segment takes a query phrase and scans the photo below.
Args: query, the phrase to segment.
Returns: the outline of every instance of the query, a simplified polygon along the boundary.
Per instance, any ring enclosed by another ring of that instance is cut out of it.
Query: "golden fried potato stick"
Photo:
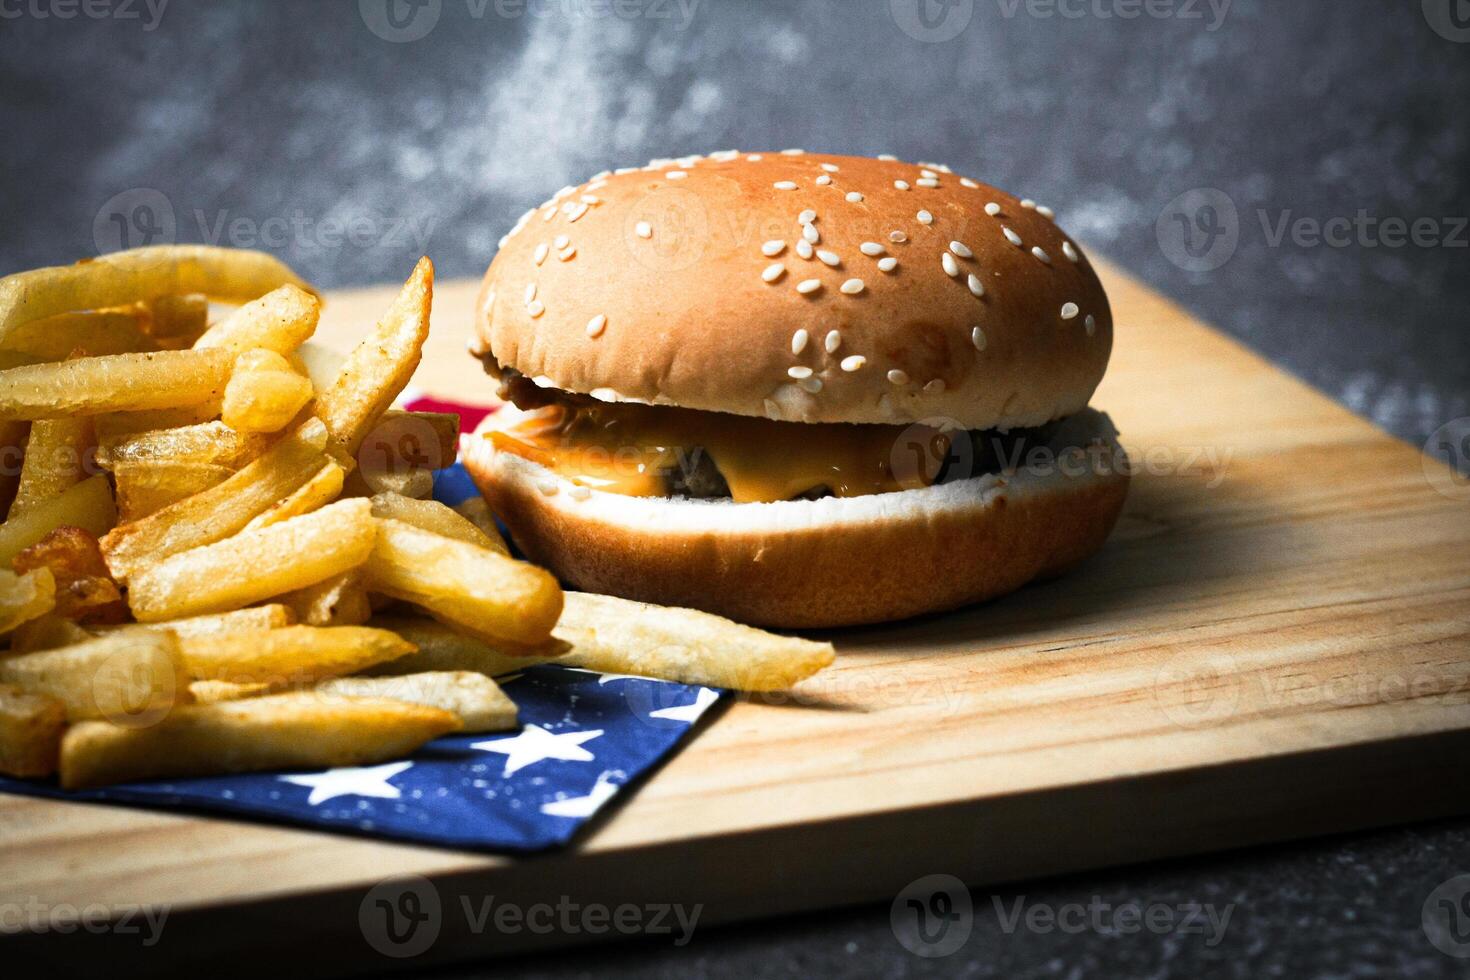
[[[152,351],[158,347],[145,332],[149,318],[147,311],[139,305],[125,308],[67,313],[19,325],[7,335],[3,346],[5,350],[29,355],[40,362],[65,360],[79,350],[86,356],[95,356]]]
[[[318,420],[312,419],[273,445],[268,451],[220,484],[159,510],[143,519],[122,524],[102,538],[102,548],[115,578],[124,583],[145,562],[158,562],[181,552],[219,541],[243,529],[256,515],[263,513],[310,481],[327,462],[325,454],[326,430]]]
[[[272,693],[271,685],[262,683],[256,684],[211,680],[196,680],[190,682],[189,688],[190,694],[195,704],[213,704],[221,702],[238,700]]]
[[[492,536],[447,505],[434,500],[417,499],[390,492],[384,492],[371,497],[372,511],[375,517],[395,519],[443,536],[508,554],[508,549],[497,532]]]
[[[366,567],[368,589],[422,606],[438,617],[516,643],[531,645],[546,641],[562,608],[561,588],[549,572],[498,552],[435,534],[398,520],[378,518],[378,538]]]
[[[292,610],[298,622],[314,626],[349,626],[365,624],[372,614],[372,609],[360,570],[356,569],[334,576],[314,585],[282,595],[278,600]]]
[[[270,439],[262,434],[240,432],[217,420],[183,426],[126,433],[113,433],[100,437],[97,458],[99,465],[109,469],[123,463],[158,463],[162,462],[201,463],[237,469],[256,457],[269,445]]]
[[[88,622],[118,623],[126,619],[127,609],[117,585],[110,576],[95,536],[80,528],[64,525],[54,530],[40,541],[19,553],[13,561],[13,568],[18,573],[47,569],[54,577],[56,588],[55,614],[69,619]]]
[[[91,419],[84,417],[40,419],[32,423],[16,494],[9,511],[11,516],[18,516],[42,502],[57,496],[85,478],[89,454],[95,443]]]
[[[345,470],[335,460],[328,460],[317,473],[298,489],[269,509],[253,518],[246,526],[247,531],[272,525],[319,509],[337,499],[342,494],[345,477]]]
[[[173,349],[190,346],[208,327],[209,297],[199,293],[188,294],[168,294],[155,297],[148,305],[151,315],[142,327],[148,335],[163,346]]]
[[[116,522],[116,511],[106,475],[98,475],[84,480],[51,499],[41,501],[21,514],[0,524],[0,568],[9,568],[18,553],[40,541],[57,528],[66,525],[80,528],[95,536],[105,535]]]
[[[271,603],[226,612],[130,625],[126,628],[173,631],[182,639],[221,633],[282,628],[297,623],[293,611],[281,603]],[[103,632],[116,628],[103,628]]]
[[[10,652],[14,654],[31,652],[76,644],[92,639],[95,635],[72,620],[58,615],[53,611],[21,624],[10,636]]]
[[[319,321],[321,302],[316,296],[294,285],[284,285],[243,305],[204,333],[194,344],[195,349],[222,347],[238,354],[253,349],[265,348],[283,355],[292,353],[311,337]]]
[[[158,720],[189,694],[177,637],[171,632],[124,629],[74,645],[0,658],[0,682],[16,685],[24,690],[54,697],[65,703],[68,719],[105,718],[124,724],[147,724]]]
[[[169,506],[219,485],[234,475],[236,471],[226,466],[188,461],[119,462],[111,467],[115,487],[119,521],[124,524],[140,521]]]
[[[753,692],[783,691],[830,665],[836,657],[832,644],[778,635],[699,611],[654,605],[608,596],[567,591],[564,611],[553,635],[572,645],[572,650],[557,662],[604,672],[638,675]]]
[[[571,649],[566,643],[554,640],[536,647],[527,647],[505,642],[491,642],[470,636],[438,621],[422,617],[385,615],[379,614],[369,621],[371,625],[394,632],[418,647],[416,652],[368,669],[363,673],[375,676],[399,675],[405,673],[471,671],[494,677],[514,672],[536,664],[551,662]]]
[[[296,373],[283,355],[263,348],[256,348],[239,355],[226,388],[222,408],[222,422],[239,431],[265,433],[277,432],[287,426],[314,395],[310,381],[304,375]]]
[[[50,613],[56,605],[56,582],[50,569],[42,568],[19,573],[0,568],[0,636],[28,622]]]
[[[414,645],[389,631],[361,626],[320,627],[297,625],[273,629],[222,633],[179,638],[184,667],[191,680],[214,680],[242,684],[265,684],[277,689],[305,685],[327,678],[353,673],[413,652]]]
[[[517,706],[490,677],[478,672],[459,671],[455,672],[427,672],[378,677],[340,677],[319,682],[312,690],[325,698],[342,697],[365,697],[382,698],[440,708],[453,712],[461,719],[463,732],[472,733],[511,730],[518,726]]]
[[[62,702],[46,695],[26,692],[15,686],[0,684],[0,774],[22,778],[38,778],[52,775],[57,769],[62,735],[66,727],[66,712]]]
[[[206,423],[218,416],[223,393],[219,399],[213,399],[199,404],[173,408],[108,413],[92,416],[99,444],[156,431],[169,430]]]
[[[18,367],[0,371],[0,419],[36,419],[170,408],[222,398],[234,357],[225,350],[188,350],[109,355]]]
[[[118,252],[70,265],[20,272],[0,279],[0,347],[19,324],[74,311],[103,309],[150,301],[160,295],[199,293],[219,302],[244,303],[287,283],[310,291],[310,287],[278,259],[263,252],[197,245],[150,246]]]
[[[362,565],[372,552],[377,530],[366,500],[345,500],[305,515],[179,553],[158,562],[146,561],[134,567],[128,583],[128,602],[136,619],[146,623],[235,609],[305,587]]]
[[[74,725],[63,737],[60,767],[61,786],[74,789],[140,779],[288,769],[314,769],[363,765],[404,757],[428,741],[461,728],[458,717],[449,711],[390,700],[334,698],[329,702],[311,692],[294,692],[213,704],[182,707],[155,726],[130,729],[97,721]]]
[[[420,362],[422,347],[428,336],[434,274],[429,258],[421,259],[407,282],[379,324],[349,355],[332,385],[317,398],[316,412],[329,428],[334,455],[353,460],[363,439],[405,387]]]

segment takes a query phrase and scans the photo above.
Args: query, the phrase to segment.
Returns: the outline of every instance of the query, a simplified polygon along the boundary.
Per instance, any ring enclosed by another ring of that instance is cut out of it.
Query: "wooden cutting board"
[[[569,850],[521,861],[226,820],[0,796],[0,910],[32,899],[47,906],[171,906],[163,941],[139,957],[137,936],[27,935],[0,941],[19,952],[143,973],[190,965],[216,973],[315,968],[336,972],[405,966],[370,949],[357,918],[367,888],[388,876],[413,873],[434,881],[445,911],[438,942],[415,963],[579,941],[587,936],[473,934],[460,900],[703,903],[701,924],[889,898],[916,876],[943,871],[978,884],[1470,811],[1470,505],[1433,489],[1448,472],[1116,272],[1105,270],[1118,324],[1114,364],[1094,403],[1112,414],[1139,469],[1124,518],[1105,551],[1071,576],[959,614],[835,634],[839,663],[788,703],[737,702]],[[416,385],[468,401],[491,391],[464,349],[476,284],[454,281],[437,290],[433,335]],[[333,294],[320,337],[347,347],[386,305],[392,288]]]

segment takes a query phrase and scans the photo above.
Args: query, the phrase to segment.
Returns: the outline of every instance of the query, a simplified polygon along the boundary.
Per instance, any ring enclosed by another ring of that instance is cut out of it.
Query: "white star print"
[[[701,687],[694,702],[687,705],[672,707],[651,711],[648,716],[655,718],[693,723],[699,719],[707,708],[718,700],[718,696],[714,690]]]
[[[400,790],[388,783],[388,779],[413,767],[413,762],[396,762],[372,767],[348,767],[332,769],[318,774],[279,776],[280,781],[311,788],[306,804],[314,806],[340,796],[349,795],[387,799],[400,799]]]
[[[570,761],[592,761],[595,757],[591,752],[580,747],[583,743],[601,736],[604,730],[595,730],[555,734],[535,724],[528,724],[518,735],[471,743],[470,747],[477,750],[501,753],[507,756],[503,776],[508,776],[525,767],[547,759]]]
[[[540,809],[542,814],[573,818],[586,818],[592,815],[617,793],[618,785],[608,780],[608,773],[604,772],[599,776],[597,781],[587,796],[576,798],[570,798],[543,804]]]

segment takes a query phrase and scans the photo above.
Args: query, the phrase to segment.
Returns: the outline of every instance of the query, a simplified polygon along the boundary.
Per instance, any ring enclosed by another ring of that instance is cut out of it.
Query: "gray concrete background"
[[[1401,437],[1421,445],[1442,424],[1470,415],[1470,112],[1470,3],[1460,0],[923,0],[838,0],[463,0],[197,3],[136,0],[0,0],[0,274],[154,239],[267,246],[325,286],[400,279],[423,251],[448,275],[478,275],[500,236],[526,206],[600,169],[691,152],[789,147],[931,159],[1054,206],[1063,225],[1098,251]],[[1004,933],[983,913],[969,946],[948,960],[918,960],[895,943],[884,908],[708,933],[677,953],[642,947],[519,964],[530,975],[799,975],[829,972],[980,976],[1167,975],[1217,971],[1237,975],[1464,975],[1465,964],[1433,949],[1419,925],[1420,906],[1433,885],[1470,865],[1464,822],[1038,884],[1038,901],[1239,901],[1236,925],[1218,948],[1182,936]],[[1333,224],[1337,241],[1317,242],[1299,219]],[[1399,242],[1389,219],[1403,219],[1418,241]]]

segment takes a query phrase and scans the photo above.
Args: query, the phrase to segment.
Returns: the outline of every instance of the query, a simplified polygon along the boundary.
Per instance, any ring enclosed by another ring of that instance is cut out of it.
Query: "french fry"
[[[60,526],[40,541],[19,553],[12,562],[16,573],[45,570],[54,577],[56,594],[55,611],[57,615],[79,621],[117,623],[125,619],[127,610],[116,583],[111,579],[95,536],[75,526]]]
[[[42,694],[29,693],[11,685],[0,685],[0,774],[23,778],[36,778],[50,776],[57,771],[62,735],[66,727],[66,709],[59,700]]]
[[[271,441],[261,434],[240,432],[218,420],[177,427],[116,434],[100,438],[97,456],[99,465],[108,468],[127,463],[200,463],[236,469],[258,456]]]
[[[180,638],[180,647],[185,669],[191,680],[215,680],[241,684],[267,684],[276,689],[311,684],[322,679],[352,673],[414,652],[413,644],[388,631],[360,626],[320,627],[297,625],[276,629],[235,632]]]
[[[370,497],[380,493],[388,492],[412,499],[428,499],[433,493],[433,472],[426,468],[410,468],[394,472],[375,469],[370,464],[366,467],[359,465],[350,472],[344,482],[344,496]]]
[[[268,349],[283,355],[295,350],[313,335],[319,319],[321,303],[317,297],[297,286],[284,285],[241,306],[202,335],[194,344],[195,349],[222,348],[238,353],[257,348]]]
[[[191,345],[208,328],[209,298],[202,293],[187,294],[167,294],[155,297],[148,305],[151,315],[143,326],[150,337],[170,348],[175,349]]]
[[[434,472],[452,465],[457,456],[458,432],[457,417],[436,413],[389,411],[367,429],[358,447],[356,455],[357,466],[349,483],[350,492],[365,495],[388,491],[412,498],[426,499],[432,492]]]
[[[0,568],[9,568],[18,553],[40,541],[57,528],[66,525],[78,527],[96,536],[106,534],[116,521],[116,512],[106,475],[98,475],[84,480],[53,498],[39,502],[20,515],[0,524]]]
[[[174,429],[208,422],[219,414],[221,399],[214,399],[198,404],[179,407],[139,411],[107,413],[94,416],[93,420],[99,444],[153,431]]]
[[[372,333],[351,352],[330,388],[319,394],[316,411],[330,431],[334,455],[353,460],[364,437],[406,385],[420,362],[422,347],[428,335],[434,276],[432,263],[424,257],[419,262],[397,298]]]
[[[509,550],[497,525],[488,503],[482,496],[476,495],[465,500],[453,508],[458,514],[471,522],[488,538],[497,542],[496,549],[509,554]]]
[[[498,552],[438,535],[395,519],[376,519],[380,531],[366,567],[368,589],[419,605],[455,623],[517,643],[532,645],[546,641],[562,609],[561,589],[554,578],[542,568],[514,560]]]
[[[328,460],[317,473],[298,489],[269,509],[253,518],[246,526],[246,531],[272,525],[319,509],[335,500],[342,495],[346,471],[335,460]]]
[[[129,729],[103,722],[87,722],[72,726],[63,737],[60,768],[61,786],[74,789],[140,779],[301,768],[306,769],[364,765],[405,756],[433,738],[460,729],[459,718],[446,710],[381,699],[333,699],[329,704],[310,692],[295,692],[214,704],[182,707],[153,727]]]
[[[29,419],[170,408],[217,399],[223,394],[233,361],[230,352],[222,350],[186,350],[108,355],[11,368],[0,372],[0,418]]]
[[[223,633],[273,629],[294,625],[296,621],[293,611],[281,603],[272,603],[225,612],[132,625],[126,628],[173,631],[182,639]]]
[[[145,623],[233,609],[309,586],[363,564],[372,553],[377,531],[366,500],[345,500],[305,515],[176,554],[162,561],[136,566],[128,581],[128,601],[135,617]]]
[[[232,375],[226,387],[222,408],[222,422],[241,432],[275,432],[287,426],[313,396],[312,383],[304,376],[294,372],[285,358],[276,352],[261,348],[247,351],[237,357]]]
[[[298,368],[309,377],[315,391],[319,394],[332,386],[346,359],[346,354],[334,347],[330,347],[311,341],[306,341],[290,355]]]
[[[106,718],[121,724],[152,724],[187,696],[187,682],[176,636],[170,632],[127,629],[74,645],[0,658],[0,682],[56,698],[65,704],[68,720]]]
[[[54,497],[81,481],[86,474],[88,455],[94,444],[93,427],[89,419],[83,417],[41,419],[32,423],[16,494],[10,509],[10,516],[17,516],[41,502]]]
[[[226,466],[186,461],[158,461],[145,463],[128,462],[114,464],[111,469],[115,486],[119,521],[125,524],[139,521],[171,505],[217,486],[237,472]]]
[[[314,626],[343,626],[362,625],[372,616],[372,609],[358,569],[336,575],[319,583],[281,596],[280,601],[291,609],[299,622]]]
[[[19,324],[78,310],[98,310],[149,301],[160,295],[198,293],[222,302],[244,303],[285,284],[311,289],[282,262],[263,252],[197,245],[149,246],[115,253],[71,265],[20,272],[0,279],[0,346]]]
[[[80,626],[74,621],[50,612],[22,624],[15,629],[10,638],[10,653],[15,654],[46,650],[83,642],[94,638],[93,634]]]
[[[190,681],[189,692],[195,704],[212,704],[227,701],[239,700],[271,693],[273,688],[268,683],[233,683],[228,681],[208,680]]]
[[[573,646],[558,662],[604,672],[630,674],[753,692],[782,691],[831,664],[836,656],[832,644],[776,635],[695,610],[658,606],[607,596],[567,591],[564,611],[553,635]]]
[[[417,617],[378,615],[370,621],[371,625],[390,630],[416,646],[416,652],[369,668],[363,673],[375,676],[388,676],[408,673],[470,671],[494,677],[510,673],[541,663],[553,662],[571,648],[567,644],[554,640],[539,647],[521,647],[514,644],[489,642],[469,636],[435,620]]]
[[[64,360],[78,350],[89,356],[144,352],[157,348],[144,332],[149,317],[142,307],[134,306],[125,308],[67,313],[19,325],[6,336],[4,346],[5,350],[23,353],[35,358],[39,362]]]
[[[238,532],[253,519],[311,480],[327,461],[324,452],[326,429],[314,418],[276,443],[261,456],[218,485],[157,511],[144,519],[120,525],[102,539],[102,547],[115,578],[126,583],[135,569],[145,562],[157,562],[187,550],[216,542]]]
[[[340,677],[319,682],[313,690],[326,697],[364,697],[381,698],[439,708],[453,712],[462,720],[462,731],[469,733],[500,731],[517,728],[518,712],[515,704],[490,677],[474,671],[413,673],[387,677]]]
[[[443,536],[507,554],[506,545],[497,533],[492,537],[472,522],[446,505],[434,500],[419,500],[386,491],[370,498],[374,517],[395,519]]]
[[[0,636],[28,622],[49,613],[55,607],[56,593],[55,579],[49,569],[42,568],[21,574],[0,568]]]

